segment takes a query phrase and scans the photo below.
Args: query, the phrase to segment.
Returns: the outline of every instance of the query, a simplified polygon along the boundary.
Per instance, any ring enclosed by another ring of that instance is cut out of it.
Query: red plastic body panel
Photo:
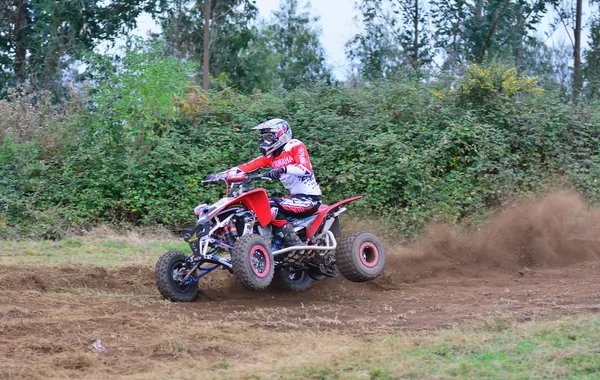
[[[318,216],[307,228],[306,233],[307,238],[311,239],[320,227],[326,215],[330,212],[346,204],[359,199],[363,198],[363,196],[356,196],[336,203],[330,206],[325,206],[325,209],[322,205],[317,212]]]
[[[266,227],[271,221],[271,213],[268,196],[265,190],[261,188],[251,190],[236,198],[225,198],[216,203],[220,203],[215,211],[211,213],[210,218],[212,218],[224,209],[235,204],[243,204],[248,209],[253,211],[257,217],[259,223],[262,227]]]

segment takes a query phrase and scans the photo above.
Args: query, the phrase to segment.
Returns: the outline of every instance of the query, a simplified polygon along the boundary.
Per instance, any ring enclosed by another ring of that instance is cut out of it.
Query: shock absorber
[[[235,244],[236,239],[238,236],[237,229],[234,222],[230,223],[224,227],[225,237],[227,241],[228,244],[232,246]]]
[[[244,228],[242,232],[242,236],[248,234],[253,233],[254,227],[254,219],[246,216],[243,220],[244,224]]]

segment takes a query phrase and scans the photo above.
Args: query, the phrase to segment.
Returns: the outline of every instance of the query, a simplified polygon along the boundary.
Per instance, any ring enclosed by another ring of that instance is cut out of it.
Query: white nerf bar
[[[294,246],[281,249],[273,252],[273,256],[293,251],[310,250],[319,250],[326,251],[335,250],[337,247],[337,242],[335,237],[331,231],[326,231],[326,242],[327,246]]]

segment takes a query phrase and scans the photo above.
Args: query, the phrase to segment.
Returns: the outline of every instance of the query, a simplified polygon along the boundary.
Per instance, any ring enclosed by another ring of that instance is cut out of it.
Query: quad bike
[[[343,237],[339,217],[346,210],[345,205],[363,197],[357,196],[341,201],[330,206],[322,205],[314,215],[304,218],[287,218],[302,241],[303,245],[282,248],[283,238],[272,234],[271,213],[268,196],[263,188],[249,189],[249,184],[258,180],[271,180],[261,175],[247,177],[243,182],[231,183],[221,174],[207,176],[203,183],[214,184],[223,182],[226,186],[226,197],[211,205],[203,204],[196,206],[194,211],[198,218],[194,228],[182,230],[183,239],[190,245],[192,253],[188,255],[177,251],[170,251],[160,256],[155,269],[155,278],[160,293],[170,301],[189,302],[196,298],[198,291],[197,283],[201,278],[219,267],[229,271],[242,286],[250,290],[264,290],[272,283],[280,288],[297,292],[309,290],[313,280],[318,281],[337,276],[339,272],[347,279],[354,282],[363,282],[373,280],[381,274],[386,264],[384,245],[378,237],[368,232],[357,232]]]

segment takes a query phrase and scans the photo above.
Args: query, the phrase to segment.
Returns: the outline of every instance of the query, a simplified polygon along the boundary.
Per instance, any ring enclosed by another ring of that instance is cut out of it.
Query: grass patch
[[[384,336],[364,341],[342,356],[333,356],[329,363],[321,365],[306,365],[285,373],[284,378],[344,379],[365,378],[389,379],[398,378],[501,378],[521,379],[542,378],[598,378],[600,374],[600,318],[595,316],[550,322],[533,322],[525,324],[501,323],[502,328],[497,329],[498,321],[487,320],[468,329],[450,330],[431,335],[414,335]]]
[[[231,367],[231,364],[225,361],[221,361],[218,363],[218,367],[223,369],[227,369]]]
[[[59,241],[18,241],[0,240],[0,265],[50,265],[54,266],[69,265],[89,265],[109,267],[155,263],[156,259],[166,251],[177,250],[186,253],[191,252],[188,244],[175,238],[171,240],[131,239],[124,237],[108,238],[100,240],[88,240],[84,238],[70,238]]]

